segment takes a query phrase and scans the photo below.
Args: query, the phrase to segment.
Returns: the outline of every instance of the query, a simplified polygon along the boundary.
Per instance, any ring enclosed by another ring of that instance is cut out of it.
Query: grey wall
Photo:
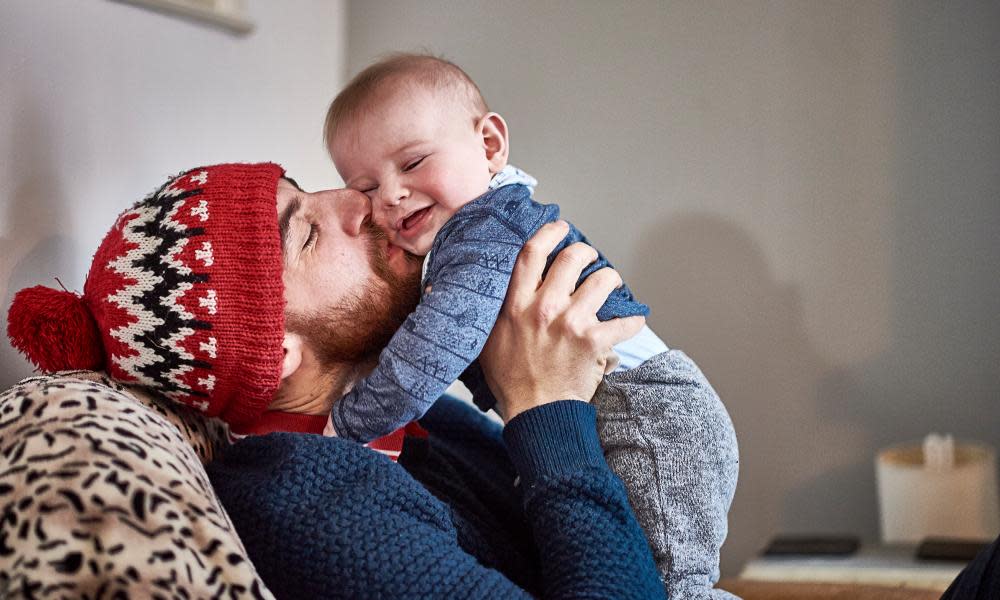
[[[449,1],[367,0],[348,3],[350,75],[384,51],[427,49],[457,61],[479,82],[492,107],[506,116],[512,132],[512,161],[540,178],[539,198],[555,202],[603,248],[654,312],[650,323],[670,345],[684,349],[700,363],[730,408],[741,443],[742,469],[723,566],[730,575],[775,532],[854,532],[875,540],[878,521],[872,462],[876,448],[940,430],[997,444],[1000,424],[1000,235],[1000,2],[758,2]]]
[[[248,2],[257,30],[245,38],[124,4],[100,0],[5,0],[0,3],[0,301],[4,335],[0,336],[0,390],[31,372],[27,363],[10,347],[6,335],[6,310],[15,291],[36,283],[57,287],[56,276],[68,288],[80,291],[94,251],[118,214],[180,170],[214,162],[275,160],[284,164],[291,174],[308,187],[331,186],[339,181],[323,149],[321,129],[325,108],[341,84],[346,62],[345,3],[340,0],[298,0],[294,3]]]

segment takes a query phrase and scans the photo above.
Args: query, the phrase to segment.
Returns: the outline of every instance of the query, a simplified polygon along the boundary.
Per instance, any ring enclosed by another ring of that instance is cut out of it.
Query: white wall
[[[1000,4],[993,2],[807,2],[547,1],[451,1],[365,0],[348,4],[350,75],[387,50],[430,49],[460,63],[480,84],[492,107],[505,115],[512,130],[512,161],[540,178],[539,198],[556,202],[609,256],[653,312],[651,323],[671,346],[683,348],[700,363],[730,409],[741,442],[742,470],[723,566],[728,575],[777,532],[834,531],[878,537],[872,459],[876,448],[938,430],[1000,443],[1000,276]]]
[[[249,1],[249,11],[258,27],[246,38],[108,0],[5,0],[0,3],[0,295],[6,332],[6,308],[17,289],[38,283],[56,286],[55,276],[68,288],[80,290],[93,253],[116,215],[182,169],[214,162],[272,160],[282,163],[301,184],[313,189],[340,183],[323,149],[321,130],[326,107],[341,85],[346,60],[345,5],[342,0]],[[0,345],[0,389],[31,372],[26,362],[10,348],[5,334]]]

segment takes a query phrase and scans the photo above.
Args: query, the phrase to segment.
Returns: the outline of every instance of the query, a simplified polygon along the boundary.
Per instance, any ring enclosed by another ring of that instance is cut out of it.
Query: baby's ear
[[[504,120],[498,113],[490,112],[483,116],[477,125],[477,133],[482,136],[484,151],[489,164],[491,175],[500,172],[507,164],[509,151],[507,126]]]

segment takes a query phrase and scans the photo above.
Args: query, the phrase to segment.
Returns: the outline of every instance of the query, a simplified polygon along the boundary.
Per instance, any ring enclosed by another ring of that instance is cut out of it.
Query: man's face
[[[284,259],[283,279],[286,303],[286,329],[303,336],[325,364],[362,362],[375,357],[416,304],[419,297],[420,260],[388,242],[385,236],[370,223],[370,201],[363,194],[350,190],[330,190],[306,194],[284,178],[278,182],[277,210],[282,239]]]

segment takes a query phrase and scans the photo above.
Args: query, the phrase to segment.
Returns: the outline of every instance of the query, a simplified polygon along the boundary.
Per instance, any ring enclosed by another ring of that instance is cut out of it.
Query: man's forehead
[[[277,181],[276,199],[277,211],[280,214],[284,209],[288,202],[295,198],[300,198],[310,195],[305,191],[293,180],[284,176]]]
[[[292,185],[296,189],[301,192],[305,192],[299,184],[292,178],[286,174],[279,179]]]

